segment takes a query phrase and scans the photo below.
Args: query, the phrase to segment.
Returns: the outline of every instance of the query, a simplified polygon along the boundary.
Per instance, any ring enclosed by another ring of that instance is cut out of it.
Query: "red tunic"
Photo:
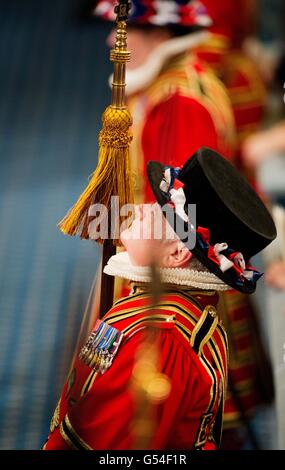
[[[224,87],[214,74],[202,62],[195,53],[185,53],[171,59],[150,85],[129,98],[128,102],[134,123],[133,129],[134,140],[131,146],[131,159],[136,179],[136,202],[154,200],[145,172],[146,164],[150,159],[177,166],[182,166],[188,158],[203,146],[208,146],[222,154],[226,159],[232,159],[235,139],[234,124],[230,103]]]
[[[147,414],[149,422],[147,439],[143,441],[146,449],[214,449],[219,442],[221,430],[221,423],[227,368],[227,342],[225,333],[215,309],[205,306],[217,302],[217,295],[213,292],[206,293],[168,286],[167,291],[162,295],[159,305],[154,308],[150,308],[151,296],[144,290],[137,289],[134,294],[117,302],[106,316],[104,322],[122,332],[124,336],[112,364],[105,373],[95,371],[78,358],[64,388],[51,424],[51,432],[44,448],[48,450],[57,449],[133,449],[140,448],[140,416]],[[134,367],[137,363],[137,354],[145,341],[149,330],[146,327],[151,325],[158,353],[157,370],[170,384],[170,392],[165,399],[157,404],[153,402],[146,404],[140,397],[140,384],[134,387]]]

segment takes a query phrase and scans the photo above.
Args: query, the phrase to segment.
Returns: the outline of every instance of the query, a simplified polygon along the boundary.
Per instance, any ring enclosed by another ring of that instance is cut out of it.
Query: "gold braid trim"
[[[63,421],[60,426],[60,432],[63,438],[73,449],[80,450],[92,450],[92,446],[91,448],[77,433],[73,427],[71,423],[67,414],[66,415]]]

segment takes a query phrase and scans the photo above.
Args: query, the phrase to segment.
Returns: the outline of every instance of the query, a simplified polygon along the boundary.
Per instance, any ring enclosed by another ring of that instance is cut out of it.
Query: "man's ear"
[[[192,254],[186,247],[183,243],[179,241],[176,241],[171,244],[169,253],[168,254],[168,259],[167,261],[168,267],[179,268],[177,267],[182,268],[186,267],[192,256]]]

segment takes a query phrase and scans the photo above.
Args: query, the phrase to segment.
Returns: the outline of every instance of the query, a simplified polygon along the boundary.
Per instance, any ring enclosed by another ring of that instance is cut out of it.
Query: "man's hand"
[[[285,122],[283,121],[278,124],[267,130],[255,133],[246,139],[243,145],[242,149],[242,153],[244,164],[249,168],[254,168],[258,167],[263,160],[270,158],[273,154],[285,152]]]
[[[270,264],[267,270],[265,277],[268,284],[272,287],[281,290],[285,290],[285,261],[281,260],[277,260]]]

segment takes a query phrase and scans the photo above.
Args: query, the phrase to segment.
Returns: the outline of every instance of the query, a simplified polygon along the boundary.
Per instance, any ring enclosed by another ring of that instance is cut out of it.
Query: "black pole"
[[[111,239],[104,240],[103,248],[102,263],[101,280],[101,284],[100,305],[99,318],[101,318],[109,311],[113,304],[114,296],[114,276],[106,275],[103,271],[104,268],[111,256],[116,255],[116,247]]]

